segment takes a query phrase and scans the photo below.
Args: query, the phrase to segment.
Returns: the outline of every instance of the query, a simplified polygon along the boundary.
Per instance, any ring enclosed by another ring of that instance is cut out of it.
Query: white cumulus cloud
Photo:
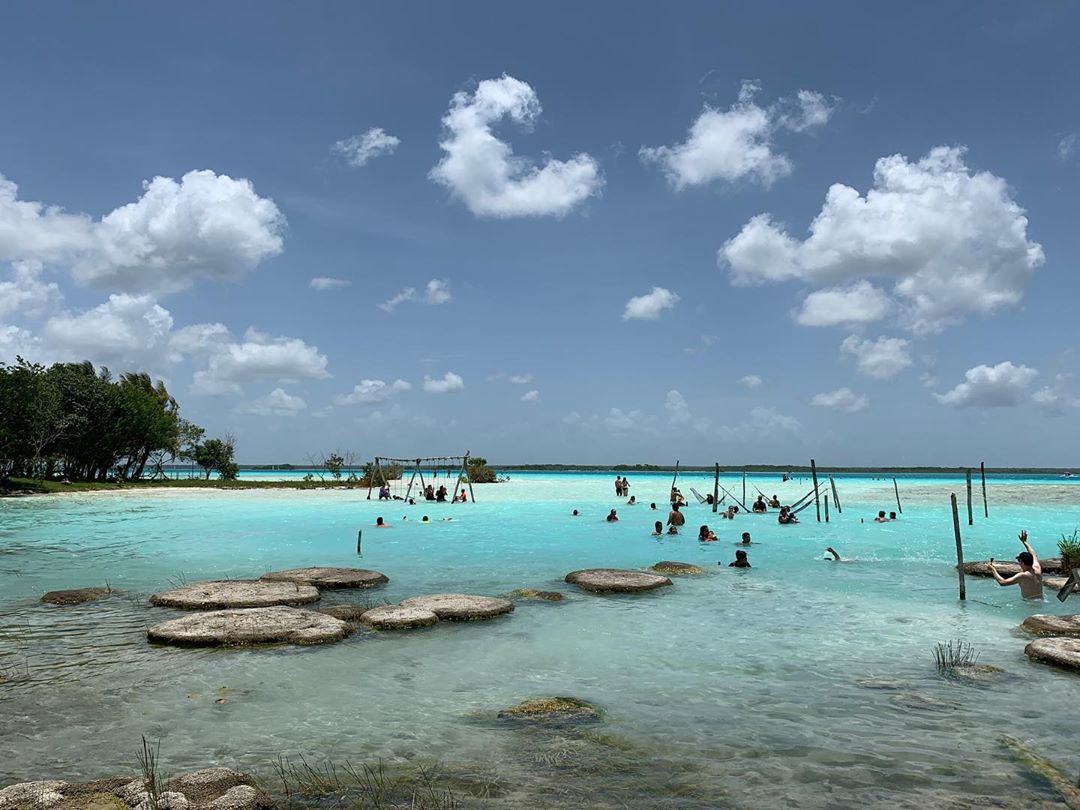
[[[337,141],[332,148],[334,152],[343,157],[347,164],[358,169],[376,157],[393,153],[400,143],[400,138],[386,133],[382,128],[374,127],[361,134]]]
[[[680,299],[678,295],[662,287],[653,287],[651,291],[644,295],[633,297],[626,303],[623,315],[624,320],[634,319],[657,320],[663,312],[674,308]]]
[[[0,317],[15,313],[35,315],[58,302],[62,298],[58,285],[52,282],[46,282],[41,279],[43,267],[38,260],[13,262],[11,277],[9,281],[0,281]]]
[[[453,299],[449,287],[449,282],[441,279],[431,279],[427,284],[425,290],[425,303],[432,305],[439,305],[447,303]]]
[[[1011,362],[1005,361],[993,366],[979,365],[966,371],[964,381],[951,390],[943,394],[933,394],[941,404],[959,408],[982,408],[1009,407],[1019,405],[1026,397],[1028,387],[1038,374],[1036,370],[1023,365],[1015,365]]]
[[[706,106],[691,126],[686,141],[672,146],[642,147],[638,154],[644,162],[659,164],[673,187],[678,190],[715,181],[734,182],[744,178],[757,181],[766,187],[792,172],[792,163],[786,155],[775,151],[773,136],[778,128],[802,131],[826,123],[833,109],[823,95],[812,91],[800,91],[796,102],[783,101],[771,107],[763,107],[754,100],[760,86],[752,82],[744,82],[736,102],[726,111]]]
[[[277,338],[249,327],[242,342],[230,342],[219,345],[208,356],[206,368],[194,373],[193,392],[205,394],[238,393],[244,383],[268,380],[295,383],[299,381],[329,378],[327,357],[314,346],[309,345],[299,338],[279,337]]]
[[[812,405],[831,408],[847,413],[854,413],[866,409],[869,405],[870,399],[865,395],[855,394],[849,387],[843,387],[830,392],[816,394],[811,400]]]
[[[523,402],[534,402],[540,400],[540,392],[534,389],[526,392],[520,399]]]
[[[509,377],[509,381],[514,384],[525,385],[533,381],[533,375],[529,374],[516,374]]]
[[[250,181],[204,170],[187,172],[179,181],[161,176],[144,183],[143,195],[136,201],[115,209],[98,221],[38,202],[19,201],[15,184],[0,175],[0,260],[26,260],[65,266],[78,282],[95,284],[130,293],[169,292],[187,288],[198,278],[237,279],[282,250],[285,219],[272,200],[257,195]]]
[[[764,381],[759,375],[747,375],[739,379],[739,384],[747,388],[752,389],[760,387]]]
[[[841,344],[841,352],[852,356],[856,359],[858,370],[862,373],[878,379],[889,379],[912,364],[909,341],[905,339],[880,337],[875,340],[860,338],[855,335],[849,335]]]
[[[860,280],[846,287],[827,288],[810,293],[804,300],[796,316],[796,321],[803,326],[831,326],[864,324],[880,320],[888,314],[891,308],[891,301],[888,295],[865,280]]]
[[[332,277],[318,276],[310,279],[309,283],[309,287],[317,291],[326,291],[343,288],[352,284],[349,280]]]
[[[505,117],[522,126],[532,126],[542,112],[538,96],[529,84],[505,74],[500,78],[480,81],[474,93],[458,92],[453,97],[448,111],[442,121],[446,134],[439,145],[446,154],[430,172],[430,178],[445,187],[477,216],[503,218],[530,216],[563,216],[590,197],[600,192],[603,182],[597,162],[587,153],[578,153],[564,161],[547,156],[541,163],[514,155],[510,144],[496,137],[491,129]]]
[[[105,303],[79,314],[61,313],[48,319],[42,329],[42,338],[51,353],[75,361],[90,360],[94,363],[160,373],[165,370],[172,336],[173,319],[169,311],[160,306],[151,295],[134,296],[124,293],[110,295]]]
[[[341,405],[364,404],[373,404],[385,402],[398,394],[411,389],[411,384],[399,378],[390,384],[382,380],[362,379],[349,394],[339,395],[334,400],[335,404]]]
[[[898,154],[877,160],[873,186],[864,197],[848,185],[834,184],[828,191],[824,205],[811,224],[808,238],[799,241],[764,213],[753,218],[717,253],[720,265],[729,269],[732,284],[743,285],[792,280],[815,285],[831,285],[879,279],[891,284],[890,293],[902,323],[917,333],[936,332],[973,314],[988,314],[1021,301],[1026,282],[1044,259],[1042,247],[1027,237],[1028,221],[1022,208],[1012,199],[1005,180],[988,172],[972,172],[965,164],[963,147],[937,147],[916,163]]]
[[[452,372],[447,372],[442,379],[434,379],[428,376],[424,376],[423,388],[426,392],[433,393],[447,393],[456,392],[464,389],[464,382],[462,377]]]
[[[280,387],[275,389],[265,396],[257,399],[238,409],[242,413],[264,416],[294,416],[307,408],[307,403],[301,397],[289,394]]]

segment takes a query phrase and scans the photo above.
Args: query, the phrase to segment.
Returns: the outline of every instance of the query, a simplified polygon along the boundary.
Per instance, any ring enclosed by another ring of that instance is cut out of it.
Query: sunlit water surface
[[[478,503],[405,506],[365,500],[366,491],[195,491],[102,493],[0,500],[0,784],[45,777],[80,778],[131,772],[140,735],[161,740],[161,759],[172,772],[222,763],[253,771],[272,784],[275,758],[303,755],[310,761],[437,760],[467,769],[483,766],[497,783],[495,805],[768,807],[949,806],[960,797],[1021,795],[1017,806],[1046,806],[1053,792],[1024,773],[998,740],[1002,732],[1021,737],[1073,775],[1080,769],[1080,676],[1027,662],[1020,622],[1032,612],[1072,613],[1077,604],[1024,604],[1016,589],[969,577],[967,603],[958,602],[949,492],[960,495],[966,557],[1012,559],[1020,549],[1015,533],[1026,527],[1039,554],[1053,557],[1057,538],[1080,525],[1079,483],[1052,478],[990,480],[988,520],[976,487],[974,527],[967,526],[962,479],[901,478],[902,519],[883,526],[870,521],[878,509],[895,509],[892,481],[850,476],[837,481],[844,512],[818,525],[811,505],[796,528],[779,526],[774,515],[721,521],[704,506],[690,506],[685,534],[653,539],[651,501],[663,502],[670,476],[631,476],[634,508],[615,498],[610,475],[513,474],[510,482],[476,488]],[[361,565],[388,573],[391,583],[377,591],[327,593],[322,604],[450,591],[498,595],[524,586],[565,592],[560,604],[521,602],[510,617],[398,634],[359,633],[335,646],[249,650],[191,650],[148,646],[144,628],[180,613],[148,606],[147,595],[183,580],[257,576],[267,570],[310,565]],[[639,596],[601,597],[578,592],[561,581],[569,570],[592,567],[644,567],[664,558],[698,563],[707,575],[678,578],[671,589]],[[574,695],[604,709],[601,738],[521,730],[493,719],[500,707],[542,695]],[[932,645],[959,637],[977,646],[981,662],[1001,666],[1007,673],[975,684],[939,676],[933,665]],[[38,602],[43,591],[107,583],[118,596],[78,607],[51,607]],[[748,484],[792,502],[810,482],[751,476]],[[727,568],[742,531],[752,532],[751,571]],[[681,477],[683,492],[711,490],[710,476]],[[712,525],[723,540],[703,545],[694,540],[699,523]],[[851,561],[836,565],[822,559],[830,544]],[[602,517],[614,506],[622,520],[610,525]],[[384,516],[393,528],[374,530],[375,516]],[[364,530],[362,557],[356,555],[356,532]],[[741,496],[741,480],[722,481]]]

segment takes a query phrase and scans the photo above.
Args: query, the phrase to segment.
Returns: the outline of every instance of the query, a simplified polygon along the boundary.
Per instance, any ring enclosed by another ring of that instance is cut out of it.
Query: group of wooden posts
[[[951,503],[957,558],[957,567],[959,582],[959,600],[966,600],[966,587],[960,521],[956,493],[951,493]],[[973,526],[972,487],[972,471],[969,467],[966,471],[966,498],[968,525]],[[984,517],[988,517],[988,509],[985,470],[985,463],[981,461],[980,466],[981,485],[984,508]]]

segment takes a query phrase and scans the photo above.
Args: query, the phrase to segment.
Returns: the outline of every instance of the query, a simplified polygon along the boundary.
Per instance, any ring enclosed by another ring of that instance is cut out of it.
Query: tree
[[[238,478],[239,468],[234,460],[235,446],[235,437],[230,434],[226,434],[221,438],[213,438],[195,446],[191,456],[193,461],[205,470],[205,479],[209,480],[211,474],[216,470],[222,480],[234,480]]]
[[[467,470],[469,481],[473,483],[491,483],[496,481],[497,477],[495,472],[487,466],[487,459],[482,457],[469,457],[467,466]]]
[[[327,469],[335,480],[340,480],[345,463],[344,457],[335,451],[329,455],[323,462],[323,466]]]

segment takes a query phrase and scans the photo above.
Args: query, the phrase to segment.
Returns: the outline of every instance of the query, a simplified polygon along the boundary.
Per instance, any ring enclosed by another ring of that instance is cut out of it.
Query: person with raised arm
[[[996,582],[1002,586],[1019,585],[1022,597],[1029,600],[1043,600],[1042,568],[1034,550],[1028,541],[1028,534],[1026,530],[1022,530],[1019,534],[1019,539],[1025,550],[1017,555],[1016,559],[1022,569],[1017,573],[1007,578],[1002,576],[995,566],[995,562],[992,557],[989,562],[989,569]]]

